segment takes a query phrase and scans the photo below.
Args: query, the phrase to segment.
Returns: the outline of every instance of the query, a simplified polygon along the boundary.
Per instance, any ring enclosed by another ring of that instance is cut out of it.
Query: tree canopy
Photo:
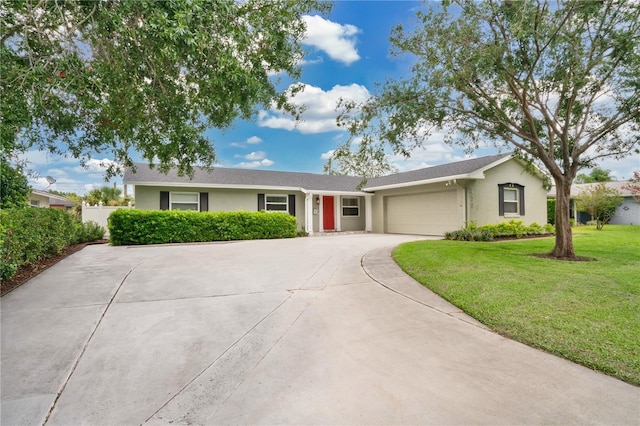
[[[27,207],[28,197],[31,191],[27,178],[19,167],[13,167],[5,161],[0,161],[0,209]]]
[[[344,101],[338,123],[361,140],[359,151],[364,152],[372,145],[374,152],[389,149],[395,153],[409,156],[413,148],[424,144],[435,130],[446,132],[445,142],[462,144],[469,152],[491,143],[545,169],[553,180],[557,190],[556,217],[556,246],[550,255],[562,258],[575,258],[569,219],[570,186],[580,169],[591,167],[602,157],[620,158],[638,151],[640,138],[640,3],[623,0],[584,1],[580,0],[547,1],[543,0],[505,1],[445,0],[440,7],[429,2],[427,9],[418,11],[415,28],[396,27],[391,34],[394,55],[409,54],[414,60],[409,77],[385,81],[371,99],[362,104]],[[341,149],[350,151],[350,140]]]
[[[617,208],[622,204],[623,200],[620,192],[612,188],[608,188],[605,183],[598,183],[582,190],[576,198],[577,206],[579,210],[588,212],[596,223],[596,229],[601,230],[609,222],[615,213]]]
[[[2,22],[0,61],[0,134],[3,157],[8,158],[32,148],[77,157],[82,164],[97,153],[109,152],[120,165],[132,166],[131,154],[135,151],[164,171],[176,165],[180,173],[192,173],[192,164],[211,165],[215,158],[212,142],[203,135],[207,128],[226,128],[237,118],[250,118],[258,107],[274,104],[292,113],[297,113],[287,97],[297,90],[295,85],[288,93],[278,90],[280,76],[298,77],[305,27],[301,16],[314,10],[327,11],[330,6],[315,0],[245,0],[184,0],[24,1],[4,2],[0,7]],[[110,167],[109,177],[117,171]]]
[[[595,167],[597,168],[592,169],[589,174],[577,174],[575,181],[577,183],[584,183],[607,182],[612,181],[611,172],[610,170],[606,170],[599,167]]]

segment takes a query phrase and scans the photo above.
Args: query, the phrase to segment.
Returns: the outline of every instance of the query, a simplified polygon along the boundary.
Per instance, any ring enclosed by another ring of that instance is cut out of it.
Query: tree
[[[555,219],[556,233],[555,246],[549,255],[559,258],[574,258],[569,205],[571,185],[579,169],[592,167],[600,159],[606,157],[620,158],[638,151],[640,136],[640,4],[624,0],[585,1],[581,0],[546,1],[542,0],[506,1],[445,0],[441,7],[417,12],[417,24],[412,31],[399,26],[392,31],[393,54],[410,53],[415,60],[408,77],[384,82],[370,100],[361,105],[343,100],[338,124],[347,128],[353,137],[362,137],[362,144],[378,144],[408,156],[413,148],[427,141],[433,129],[447,132],[446,142],[462,144],[470,152],[491,140],[497,148],[513,151],[515,155],[546,170],[555,184],[557,192]],[[349,149],[349,140],[342,149]]]
[[[47,191],[53,194],[62,196],[66,198],[74,204],[71,210],[67,210],[72,214],[77,217],[81,217],[82,209],[82,197],[74,192],[67,192],[54,190]]]
[[[640,171],[634,171],[633,179],[632,177],[628,182],[621,187],[630,191],[632,195],[636,198],[636,202],[640,204]]]
[[[14,168],[5,161],[0,160],[0,209],[4,209],[26,207],[28,202],[28,198],[31,190],[27,179],[19,167]]]
[[[615,213],[616,209],[622,204],[623,200],[619,191],[607,187],[605,183],[600,183],[583,189],[576,199],[577,203],[577,209],[588,212],[596,223],[596,228],[600,230],[608,223]]]
[[[338,150],[332,154],[324,168],[325,174],[355,176],[363,178],[362,187],[367,179],[387,175],[391,173],[397,172],[397,168],[392,165],[387,161],[386,156],[383,151],[374,151],[370,145],[366,145],[356,151]]]
[[[595,167],[597,168],[592,169],[589,175],[583,174],[578,174],[575,179],[575,183],[581,184],[585,183],[608,182],[613,180],[610,174],[611,172],[610,170],[606,170],[599,167]]]
[[[119,188],[107,186],[103,186],[103,187],[96,189],[91,190],[88,194],[83,197],[83,201],[84,201],[92,205],[97,205],[101,203],[106,206],[108,205],[111,206],[122,205],[124,200],[120,198],[122,192]]]
[[[132,166],[131,154],[135,150],[151,163],[158,162],[161,172],[177,165],[180,174],[192,174],[192,164],[211,166],[215,157],[211,142],[203,134],[207,128],[226,128],[237,118],[249,119],[258,107],[275,105],[293,113],[297,112],[287,97],[302,88],[294,85],[284,93],[277,88],[284,74],[298,78],[305,26],[301,16],[313,10],[328,11],[331,6],[317,0],[247,1],[223,0],[115,0],[79,1],[9,1],[0,6],[2,21],[0,60],[0,134],[3,158],[34,148],[54,153],[71,155],[85,164],[93,153],[110,152],[118,164]],[[106,176],[112,176],[118,171],[111,165]]]

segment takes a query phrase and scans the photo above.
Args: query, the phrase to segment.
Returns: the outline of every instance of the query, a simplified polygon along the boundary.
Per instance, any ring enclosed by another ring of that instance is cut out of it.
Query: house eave
[[[227,189],[254,189],[271,190],[300,191],[301,187],[283,186],[248,185],[242,184],[215,184],[209,183],[187,182],[148,182],[128,181],[124,181],[124,184],[128,185],[139,186],[165,187],[188,188],[188,187],[195,188]]]
[[[54,194],[44,191],[34,189],[30,191],[33,194],[48,198],[51,200],[62,202],[62,204],[54,204],[57,205],[61,205],[65,203],[71,205],[75,204],[72,201],[65,197],[55,194]]]
[[[338,195],[361,196],[368,195],[361,191],[345,191],[325,189],[319,189],[317,190],[291,186],[259,185],[235,184],[216,184],[208,183],[186,182],[150,182],[124,181],[124,184],[135,186],[167,187],[182,188],[197,188],[220,189],[242,189],[268,191],[298,191],[306,194],[311,193],[319,195]]]
[[[473,173],[449,176],[423,180],[406,182],[394,184],[377,186],[378,187],[367,187],[363,188],[364,191],[373,192],[383,190],[403,188],[415,186],[432,184],[451,181],[461,179],[484,179],[484,173],[473,172]]]

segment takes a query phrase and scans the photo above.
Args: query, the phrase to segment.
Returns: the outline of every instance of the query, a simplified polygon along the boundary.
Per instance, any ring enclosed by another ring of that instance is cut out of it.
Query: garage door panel
[[[455,190],[446,192],[413,194],[409,195],[390,196],[386,197],[386,232],[391,233],[428,235],[441,235],[448,231],[457,229],[461,226],[457,201],[457,194]]]

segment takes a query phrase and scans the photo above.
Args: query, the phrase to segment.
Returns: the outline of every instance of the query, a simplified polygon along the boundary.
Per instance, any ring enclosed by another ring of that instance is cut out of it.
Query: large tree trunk
[[[561,258],[572,259],[576,257],[574,250],[571,225],[570,220],[570,194],[571,184],[564,178],[562,179],[555,179],[556,187],[555,222],[556,233],[554,249],[549,254],[554,257]]]

